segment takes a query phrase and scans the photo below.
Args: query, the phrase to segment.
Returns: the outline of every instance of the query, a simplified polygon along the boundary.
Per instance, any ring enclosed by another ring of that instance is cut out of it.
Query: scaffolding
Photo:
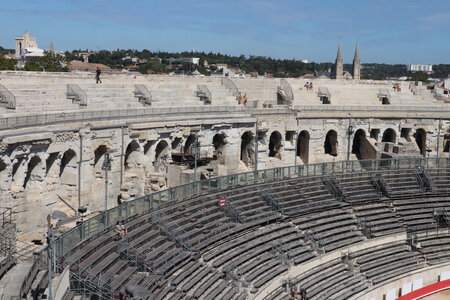
[[[266,188],[262,193],[262,197],[271,208],[274,211],[280,212],[281,214],[285,214],[284,213],[283,209],[279,203],[279,198],[275,192]]]

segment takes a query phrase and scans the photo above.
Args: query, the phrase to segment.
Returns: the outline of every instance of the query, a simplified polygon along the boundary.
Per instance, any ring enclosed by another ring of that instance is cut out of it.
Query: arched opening
[[[281,159],[281,154],[280,152],[282,144],[282,138],[281,134],[277,131],[273,131],[271,135],[269,141],[269,157],[274,157],[280,159]]]
[[[286,97],[286,96],[284,92],[285,91],[279,90],[277,92],[277,105],[285,105],[287,104]]]
[[[46,174],[48,174],[54,165],[55,162],[58,157],[59,153],[60,152],[53,152],[55,153],[50,153],[46,160]]]
[[[422,156],[426,156],[427,147],[426,142],[426,132],[424,129],[420,128],[421,129],[417,129],[415,135],[415,140],[420,150],[420,152]]]
[[[309,158],[309,142],[310,136],[308,132],[304,130],[302,131],[301,131],[298,137],[297,144],[297,156],[301,158],[301,159],[304,164],[308,164]]]
[[[392,128],[389,128],[384,131],[384,133],[383,131],[382,142],[386,142],[395,143],[396,141],[396,133]]]
[[[101,145],[99,146],[98,146],[94,153],[94,167],[96,167],[101,166],[102,162],[99,163],[100,159],[105,155],[108,150],[108,147],[105,145]]]
[[[362,129],[358,129],[355,133],[353,141],[352,149],[352,153],[355,154],[358,159],[366,159],[363,157],[364,149],[363,151],[363,146],[366,140],[366,134],[364,130]]]
[[[67,167],[76,167],[76,162],[77,162],[75,150],[70,149],[66,151],[65,151],[61,160],[60,166],[60,170],[59,175],[61,177],[65,171]]]
[[[218,160],[219,164],[225,164],[225,156],[224,154],[226,142],[226,138],[225,134],[221,133],[217,133],[213,138],[214,154],[214,155],[217,160]]]
[[[333,156],[337,156],[338,141],[337,140],[337,132],[333,130],[331,130],[327,132],[324,145],[325,154],[328,154]]]
[[[406,139],[407,141],[411,141],[410,136],[410,134],[411,128],[402,128],[401,131],[401,137]]]
[[[124,160],[124,165],[125,169],[136,167],[138,162],[139,151],[140,147],[138,142],[134,140],[133,139],[128,145],[126,149]]]
[[[192,154],[193,152],[193,146],[196,139],[196,136],[194,134],[190,134],[186,140],[184,146],[183,150],[184,154]]]
[[[150,149],[154,142],[155,141],[147,141],[144,146],[143,149],[144,147],[144,155],[146,155]]]
[[[253,166],[255,152],[254,145],[254,136],[252,132],[248,131],[246,131],[241,137],[241,147],[240,160],[247,166]]]
[[[155,158],[154,165],[155,171],[158,171],[162,173],[165,173],[167,169],[167,162],[169,154],[169,147],[167,141],[163,140],[157,144],[155,152]]]
[[[39,173],[41,166],[42,161],[41,160],[39,156],[35,155],[30,160],[28,164],[27,172],[24,181],[23,186],[25,189],[32,176],[39,175]]]

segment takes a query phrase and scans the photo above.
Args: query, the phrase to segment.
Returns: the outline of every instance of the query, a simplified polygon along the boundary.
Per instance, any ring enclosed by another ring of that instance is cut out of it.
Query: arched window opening
[[[252,132],[248,131],[241,136],[241,147],[240,160],[247,166],[251,166],[253,165],[255,152],[254,145],[254,136]]]
[[[23,185],[23,186],[25,189],[27,185],[32,176],[39,172],[39,168],[42,161],[41,160],[39,156],[35,155],[29,160],[26,176]]]
[[[424,129],[420,128],[421,129],[417,129],[415,135],[415,140],[420,150],[420,152],[422,156],[426,156],[427,147],[426,142],[426,133]]]
[[[184,154],[192,154],[193,152],[193,146],[196,139],[196,136],[194,134],[190,134],[186,140],[183,150]]]
[[[102,164],[102,162],[101,161],[99,165],[99,160],[105,155],[108,150],[107,146],[105,145],[102,145],[98,146],[94,153],[94,166],[97,166]]]
[[[286,94],[285,96],[284,91],[277,91],[277,105],[286,105],[287,101],[286,100]]]
[[[144,146],[143,149],[144,147],[144,155],[148,155],[147,154],[154,142],[155,141],[147,141]]]
[[[125,169],[127,169],[138,166],[137,165],[137,160],[139,153],[139,151],[140,147],[138,142],[133,140],[128,145],[126,149],[124,160],[124,165]]]
[[[401,137],[406,139],[407,141],[411,141],[410,136],[411,129],[409,128],[402,128],[401,131]]]
[[[281,159],[281,155],[280,151],[282,146],[282,138],[281,134],[277,131],[274,131],[271,135],[269,141],[269,157],[274,157],[280,159]]]
[[[157,144],[155,152],[155,157],[154,166],[155,170],[160,172],[165,173],[167,168],[167,163],[169,152],[169,148],[168,144],[164,139]]]
[[[46,174],[48,174],[54,164],[54,163],[58,157],[59,153],[60,152],[53,152],[55,153],[50,153],[46,160]]]
[[[352,149],[352,153],[355,154],[358,159],[366,159],[363,155],[364,151],[363,147],[365,147],[366,138],[366,134],[364,130],[362,129],[358,129],[355,133],[353,141]]]
[[[330,130],[326,135],[324,146],[325,154],[329,154],[333,156],[337,156],[338,141],[337,140],[337,132],[333,130]]]
[[[382,141],[383,142],[395,143],[396,141],[396,133],[393,129],[389,128],[383,132]]]
[[[308,132],[304,130],[302,131],[301,131],[298,137],[297,144],[297,156],[301,158],[301,159],[304,164],[308,164],[309,158],[309,142],[310,136]]]
[[[225,134],[221,133],[217,133],[213,138],[214,154],[214,155],[220,164],[225,164],[225,156],[224,154],[226,142],[226,138]]]
[[[63,155],[62,159],[61,159],[59,176],[61,177],[66,169],[66,167],[75,167],[76,165],[76,154],[74,150],[70,149],[69,148]]]

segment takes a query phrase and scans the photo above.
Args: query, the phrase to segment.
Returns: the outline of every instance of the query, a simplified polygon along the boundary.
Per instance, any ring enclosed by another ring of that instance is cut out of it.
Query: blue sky
[[[65,50],[80,49],[143,49],[167,51],[178,51],[191,50],[219,52],[234,55],[259,55],[280,58],[296,58],[319,62],[335,60],[338,41],[342,41],[344,62],[350,63],[353,57],[356,40],[359,40],[361,61],[384,63],[414,63],[427,64],[450,63],[450,0],[375,0],[371,1],[357,0],[179,0],[0,0],[0,46],[13,48],[15,35],[21,35],[27,30],[36,37],[39,47],[48,49],[52,40],[56,49]]]

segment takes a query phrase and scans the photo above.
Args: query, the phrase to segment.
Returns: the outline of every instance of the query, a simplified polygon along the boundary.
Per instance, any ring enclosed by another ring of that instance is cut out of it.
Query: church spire
[[[341,41],[339,41],[339,43],[337,55],[335,67],[335,71],[336,73],[335,78],[338,79],[343,79],[343,61],[341,49]]]
[[[353,61],[353,79],[356,80],[360,80],[360,76],[361,68],[359,56],[359,44],[357,40],[357,42],[355,51],[355,55]]]

